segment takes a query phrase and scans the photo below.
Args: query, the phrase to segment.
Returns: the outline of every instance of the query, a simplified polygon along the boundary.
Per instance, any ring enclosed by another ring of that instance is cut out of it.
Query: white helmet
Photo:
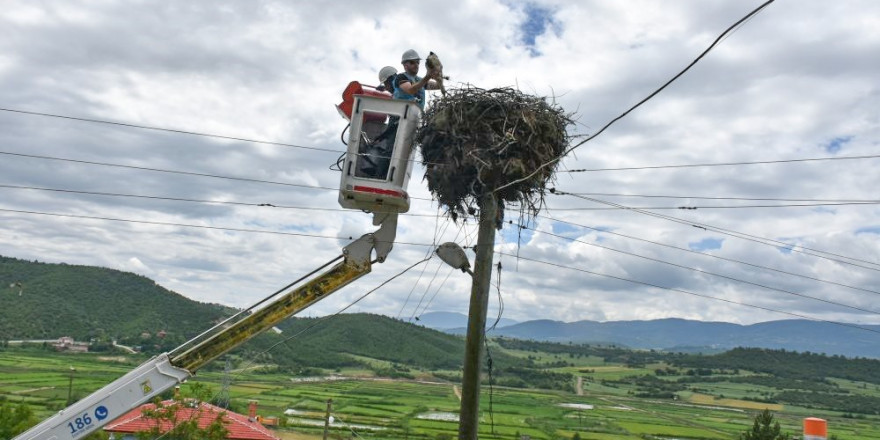
[[[388,78],[396,74],[397,74],[397,69],[391,66],[384,66],[379,72],[378,77],[380,83],[384,83]]]
[[[401,60],[401,63],[412,60],[421,60],[421,59],[418,53],[413,49],[409,49],[403,53]]]

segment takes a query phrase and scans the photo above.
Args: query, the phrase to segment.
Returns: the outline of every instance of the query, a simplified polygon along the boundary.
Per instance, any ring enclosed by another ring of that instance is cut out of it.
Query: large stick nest
[[[483,195],[494,190],[500,216],[507,204],[516,204],[534,217],[544,202],[545,188],[569,143],[567,128],[574,121],[559,106],[549,104],[545,98],[527,95],[510,88],[483,89],[470,87],[452,90],[441,99],[434,100],[425,113],[415,140],[421,145],[422,158],[427,168],[426,177],[429,189],[454,220],[460,215],[473,214]]]

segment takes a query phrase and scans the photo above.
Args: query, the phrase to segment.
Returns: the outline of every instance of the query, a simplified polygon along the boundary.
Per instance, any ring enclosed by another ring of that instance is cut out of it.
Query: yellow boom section
[[[370,264],[363,265],[355,264],[347,259],[332,268],[327,272],[303,285],[288,292],[264,308],[257,311],[170,360],[172,365],[193,372],[218,357],[278,323],[291,315],[308,307],[325,296],[341,288],[372,270]]]

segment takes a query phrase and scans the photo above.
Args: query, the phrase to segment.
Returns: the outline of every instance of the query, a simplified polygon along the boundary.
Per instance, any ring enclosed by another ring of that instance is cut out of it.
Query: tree
[[[201,403],[210,395],[210,390],[201,383],[193,383],[190,392],[194,397],[188,399],[176,400],[167,405],[157,399],[153,409],[143,409],[143,418],[154,421],[153,427],[145,431],[137,432],[138,440],[146,440],[160,437],[169,440],[224,440],[229,433],[225,426],[224,417],[226,412],[220,413],[207,427],[199,428],[199,415],[186,417],[180,415],[180,410],[188,406],[196,408],[196,412],[200,414],[203,410]],[[173,427],[166,431],[162,427],[169,424]]]
[[[186,404],[176,401],[168,405],[164,405],[157,401],[154,409],[143,409],[144,418],[154,421],[154,426],[147,430],[136,433],[138,439],[143,440],[162,438],[172,440],[224,440],[229,433],[225,428],[223,420],[224,413],[219,414],[205,429],[198,426],[199,416],[191,417],[180,417],[180,411]],[[165,423],[169,423],[173,426],[166,431],[162,427]],[[199,407],[197,411],[203,411]]]
[[[754,423],[751,429],[745,432],[740,435],[740,440],[790,440],[790,434],[781,432],[781,428],[779,422],[774,420],[773,414],[767,409],[755,416]]]
[[[0,438],[11,438],[19,434],[37,423],[37,421],[30,407],[23,403],[13,406],[13,403],[0,402]]]

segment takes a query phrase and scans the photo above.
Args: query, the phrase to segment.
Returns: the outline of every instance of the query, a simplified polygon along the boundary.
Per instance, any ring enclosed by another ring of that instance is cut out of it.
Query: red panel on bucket
[[[354,95],[363,95],[376,97],[386,99],[391,99],[392,95],[388,92],[376,90],[374,87],[363,85],[357,81],[351,81],[342,93],[343,101],[336,106],[340,113],[350,120],[352,115],[354,99]],[[384,120],[385,116],[384,114],[368,116],[364,119],[370,120],[372,118],[380,118]]]
[[[365,186],[357,185],[352,189],[355,191],[372,193],[384,195],[388,195],[402,198],[406,199],[406,194],[399,191]]]

